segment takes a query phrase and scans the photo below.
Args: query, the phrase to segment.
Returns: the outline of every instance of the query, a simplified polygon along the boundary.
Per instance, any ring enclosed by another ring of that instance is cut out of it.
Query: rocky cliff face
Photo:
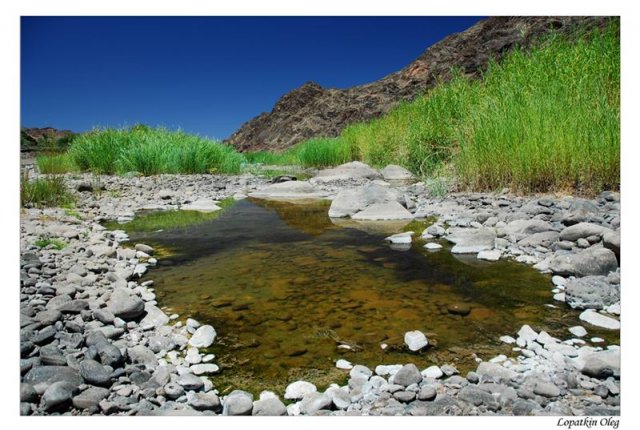
[[[65,147],[68,142],[72,139],[75,133],[69,130],[60,130],[50,127],[45,127],[43,128],[22,128],[20,132],[21,144],[21,152],[26,152],[42,150],[60,149]]]
[[[498,60],[506,53],[516,46],[528,47],[543,34],[553,31],[567,33],[582,27],[604,26],[612,18],[604,17],[493,17],[481,21],[464,32],[451,35],[427,49],[422,55],[403,69],[372,83],[345,89],[325,88],[313,82],[307,83],[280,98],[271,112],[262,114],[244,124],[226,141],[242,151],[253,150],[282,150],[311,137],[336,137],[348,124],[370,120],[386,113],[400,102],[413,99],[435,85],[439,80],[448,80],[452,68],[460,69],[469,76],[479,77],[492,58]]]

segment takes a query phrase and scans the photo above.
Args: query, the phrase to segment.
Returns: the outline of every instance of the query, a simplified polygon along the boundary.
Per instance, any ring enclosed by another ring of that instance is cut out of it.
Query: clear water
[[[316,382],[320,387],[345,380],[345,372],[335,368],[335,361],[342,357],[356,364],[375,365],[413,362],[421,368],[434,364],[453,364],[463,371],[475,368],[475,355],[487,359],[501,353],[510,353],[510,347],[497,340],[503,334],[514,334],[523,323],[566,339],[568,327],[578,324],[578,313],[560,304],[555,309],[544,305],[552,302],[550,278],[523,264],[507,261],[491,263],[478,261],[474,256],[461,257],[450,254],[448,245],[436,252],[424,250],[422,240],[415,241],[409,251],[395,251],[383,240],[389,232],[335,225],[327,216],[329,202],[301,204],[245,200],[237,203],[216,218],[188,226],[153,232],[129,232],[133,240],[151,244],[166,252],[148,275],[154,281],[159,304],[169,313],[178,312],[183,320],[191,317],[215,327],[219,336],[211,349],[222,372],[213,377],[214,384],[223,392],[235,387],[258,393],[261,389],[283,389],[289,383],[301,378]],[[427,334],[432,346],[420,353],[410,353],[403,345],[403,334],[410,330],[419,330]],[[470,307],[469,315],[461,316],[450,312],[451,306]],[[418,237],[428,223],[413,223],[403,228],[416,230]],[[590,334],[606,337],[612,334],[590,330]],[[395,232],[403,230],[397,224],[390,227]]]

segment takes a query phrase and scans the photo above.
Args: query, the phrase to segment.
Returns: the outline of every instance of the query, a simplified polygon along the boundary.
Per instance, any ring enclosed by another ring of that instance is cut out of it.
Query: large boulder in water
[[[269,185],[248,195],[251,197],[264,199],[281,200],[317,199],[325,198],[327,194],[317,189],[311,184],[305,181],[288,181]]]
[[[402,197],[399,192],[391,188],[375,184],[370,184],[363,186],[341,191],[333,200],[329,210],[329,217],[334,218],[338,218],[350,216],[362,211],[374,204],[381,204],[393,202],[399,202]]]
[[[359,179],[381,179],[382,175],[378,171],[363,163],[358,161],[353,161],[333,168],[322,170],[311,180],[321,182],[328,182],[340,180]]]

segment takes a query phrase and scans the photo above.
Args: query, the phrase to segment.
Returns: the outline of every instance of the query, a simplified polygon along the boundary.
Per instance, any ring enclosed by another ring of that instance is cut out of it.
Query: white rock
[[[373,204],[365,209],[353,215],[351,218],[355,220],[369,221],[378,220],[404,220],[413,219],[413,215],[399,203],[395,201],[385,203],[379,203]]]
[[[485,251],[480,251],[477,256],[477,258],[481,260],[492,261],[497,261],[501,258],[502,254],[499,250],[483,250]]]
[[[348,361],[343,359],[339,359],[338,361],[337,359],[336,366],[337,368],[342,369],[348,370],[353,368],[353,365]]]
[[[603,343],[605,340],[603,338],[597,337],[593,337],[589,340],[593,343]]]
[[[440,368],[439,366],[434,365],[425,369],[421,372],[422,376],[426,378],[432,378],[437,379],[441,378],[444,374]]]
[[[437,250],[442,249],[443,246],[440,244],[432,242],[430,242],[426,244],[423,247],[429,250]]]
[[[588,309],[580,314],[579,318],[584,321],[590,324],[600,327],[613,330],[620,330],[620,322],[617,320],[600,314],[592,309]]]
[[[567,279],[563,277],[558,275],[554,275],[552,278],[552,283],[557,286],[560,287],[565,286],[567,282]]]
[[[305,381],[297,381],[292,383],[287,386],[285,391],[284,398],[288,400],[298,400],[302,399],[305,395],[310,393],[317,392],[317,389],[315,385],[309,382]]]
[[[507,359],[507,357],[503,354],[501,354],[489,360],[492,363],[501,363],[506,361]]]
[[[197,348],[188,348],[187,353],[185,357],[185,361],[190,364],[199,364],[202,360],[201,356]]]
[[[412,241],[412,235],[415,233],[411,231],[407,231],[409,232],[404,232],[392,235],[385,238],[385,240],[395,244],[410,244]]]
[[[195,201],[188,204],[183,205],[179,208],[182,210],[187,210],[203,212],[214,212],[222,209],[216,203],[216,202],[210,199],[200,199]]]
[[[565,302],[566,300],[566,296],[564,292],[560,292],[553,295],[553,299],[560,302]]]
[[[412,351],[418,351],[428,346],[428,340],[426,336],[421,332],[416,330],[414,331],[406,332],[404,336],[404,341],[408,348]]]
[[[189,345],[199,348],[206,348],[212,345],[215,339],[217,333],[213,327],[209,325],[205,325],[198,328],[193,335],[189,341]]]
[[[585,336],[587,335],[587,331],[584,327],[580,326],[574,326],[570,328],[569,327],[569,332],[573,334],[575,336],[580,338]]]
[[[210,363],[206,363],[204,364],[196,364],[191,366],[190,368],[192,372],[196,375],[201,375],[209,373],[216,373],[220,371],[219,367],[215,364]]]
[[[530,326],[525,324],[521,328],[518,333],[518,341],[523,340],[525,343],[530,341],[534,341],[538,338],[538,333],[533,330]],[[520,345],[520,342],[518,342],[519,347],[520,346],[526,346],[524,345]]]
[[[510,336],[502,336],[498,339],[501,341],[507,344],[512,344],[516,342],[516,341],[517,340]]]
[[[620,315],[621,311],[620,303],[618,302],[607,307],[606,309],[607,313],[615,315]]]

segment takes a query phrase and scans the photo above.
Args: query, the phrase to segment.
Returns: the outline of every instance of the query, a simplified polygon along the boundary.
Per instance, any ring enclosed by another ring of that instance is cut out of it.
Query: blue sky
[[[49,126],[83,132],[97,126],[124,126],[142,123],[154,126],[159,125],[215,138],[226,138],[244,122],[264,111],[269,111],[280,96],[308,81],[314,81],[326,87],[344,88],[374,81],[405,66],[431,45],[449,34],[464,30],[478,21],[480,17],[23,17],[21,23],[21,125],[28,127]]]

